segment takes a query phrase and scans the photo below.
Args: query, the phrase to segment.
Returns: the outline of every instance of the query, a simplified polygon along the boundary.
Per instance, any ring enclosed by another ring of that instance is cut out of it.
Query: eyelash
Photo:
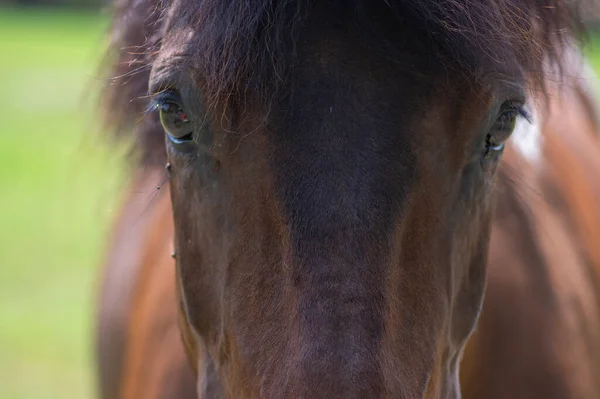
[[[163,102],[160,96],[156,95],[157,96],[153,96],[153,97],[144,111],[144,116],[148,115],[152,113],[160,107]]]
[[[510,107],[516,111],[517,111],[518,115],[519,116],[523,117],[527,122],[532,123],[532,117],[530,113],[526,110],[524,104],[515,103],[509,102]]]

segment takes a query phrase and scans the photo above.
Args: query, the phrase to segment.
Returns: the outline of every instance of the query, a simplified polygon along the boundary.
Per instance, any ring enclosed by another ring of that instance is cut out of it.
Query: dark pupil
[[[189,134],[191,130],[187,116],[180,106],[174,103],[166,102],[159,106],[160,114],[160,119],[164,129],[170,135],[177,138],[180,138]]]

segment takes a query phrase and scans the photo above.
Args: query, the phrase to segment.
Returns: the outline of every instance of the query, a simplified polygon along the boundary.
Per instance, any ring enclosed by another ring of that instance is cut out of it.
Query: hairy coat
[[[168,161],[168,185],[137,228],[123,226],[109,265],[100,321],[101,385],[104,397],[145,398],[196,394],[202,397],[366,397],[459,398],[461,390],[466,398],[593,398],[598,390],[600,315],[597,240],[600,219],[598,197],[598,126],[577,53],[570,48],[579,34],[578,3],[558,0],[369,1],[162,1],[118,1],[112,43],[116,79],[106,94],[109,119],[120,133],[133,132],[140,181],[157,182],[153,175]],[[177,107],[185,135],[173,135],[168,117]],[[502,151],[518,114],[522,114],[511,143]],[[119,247],[135,238],[131,259]],[[523,137],[529,118],[538,134]],[[171,241],[176,249],[176,269],[169,256]],[[183,345],[172,339],[179,322]],[[184,350],[195,378],[184,365]]]

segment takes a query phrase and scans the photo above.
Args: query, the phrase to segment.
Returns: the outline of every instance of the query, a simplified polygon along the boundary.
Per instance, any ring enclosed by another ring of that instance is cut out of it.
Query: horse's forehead
[[[181,80],[188,67],[192,66],[190,54],[193,50],[194,27],[190,25],[189,27],[179,26],[173,29],[169,29],[163,36],[160,50],[155,54],[149,80],[150,91],[155,92],[166,84],[171,85]]]
[[[198,8],[197,2],[191,2],[187,0],[174,0],[168,8],[162,11],[165,15],[161,24],[162,28],[160,49],[155,55],[153,65],[159,69],[165,69],[171,65],[176,66],[188,63],[191,57],[194,53],[194,47],[193,42],[197,35],[198,27],[198,21],[190,15],[195,15],[195,8]]]
[[[359,29],[354,20],[341,16],[337,19],[332,14],[320,19],[318,11],[313,12],[317,14],[314,18],[306,17],[293,45],[283,50],[294,52],[301,43],[311,44],[316,53],[342,56],[356,60],[365,59],[386,59],[393,62],[401,73],[409,72],[415,75],[425,75],[429,78],[433,77],[432,69],[437,68],[453,75],[449,70],[452,59],[433,61],[440,50],[411,24],[399,24],[395,18],[377,18],[369,28],[373,30],[370,35],[369,30]],[[180,69],[191,66],[202,74],[201,65],[219,64],[225,58],[228,66],[235,69],[245,64],[247,72],[267,67],[265,61],[287,58],[285,54],[278,53],[281,49],[273,48],[268,50],[269,55],[265,59],[265,54],[254,54],[250,55],[235,50],[241,49],[248,50],[257,48],[246,45],[236,48],[238,41],[257,42],[259,37],[239,36],[240,32],[245,32],[249,35],[255,34],[243,24],[238,24],[231,16],[223,20],[222,26],[212,23],[220,17],[216,15],[204,15],[219,11],[218,7],[202,7],[200,2],[189,0],[174,0],[165,12],[165,17],[162,24],[161,47],[154,57],[153,63],[156,70],[164,73],[170,69]],[[460,71],[472,76],[472,82],[484,75],[499,75],[488,80],[492,81],[509,80],[521,84],[521,73],[519,64],[514,62],[486,65],[483,60],[477,71]],[[214,51],[218,46],[209,46],[209,54],[204,53],[207,42],[217,42],[226,46]],[[357,53],[359,39],[373,51]],[[363,72],[373,63],[361,62]],[[321,62],[332,61],[331,57],[320,57]],[[202,21],[208,22],[212,28],[208,29],[203,26]],[[247,65],[254,61],[258,62],[262,65]],[[272,32],[276,35],[283,32]],[[334,25],[337,29],[330,29]]]

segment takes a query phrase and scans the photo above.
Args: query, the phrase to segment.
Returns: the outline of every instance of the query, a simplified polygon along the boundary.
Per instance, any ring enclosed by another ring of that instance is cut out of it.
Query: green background
[[[108,17],[99,13],[30,9],[26,11],[0,8],[0,218],[0,399],[17,399],[92,398],[94,394],[92,330],[94,303],[98,281],[98,270],[110,225],[118,210],[118,198],[125,171],[120,149],[111,148],[102,140],[97,109],[97,88],[104,83],[97,67],[105,45]],[[600,50],[593,49],[599,41],[592,41],[591,58],[600,72]]]
[[[102,82],[97,66],[105,41],[108,18],[102,18],[100,14],[33,10],[19,11],[0,10],[0,219],[0,399],[44,399],[93,398],[94,389],[91,336],[98,270],[110,222],[118,211],[117,200],[124,166],[120,157],[100,138],[95,93]]]

